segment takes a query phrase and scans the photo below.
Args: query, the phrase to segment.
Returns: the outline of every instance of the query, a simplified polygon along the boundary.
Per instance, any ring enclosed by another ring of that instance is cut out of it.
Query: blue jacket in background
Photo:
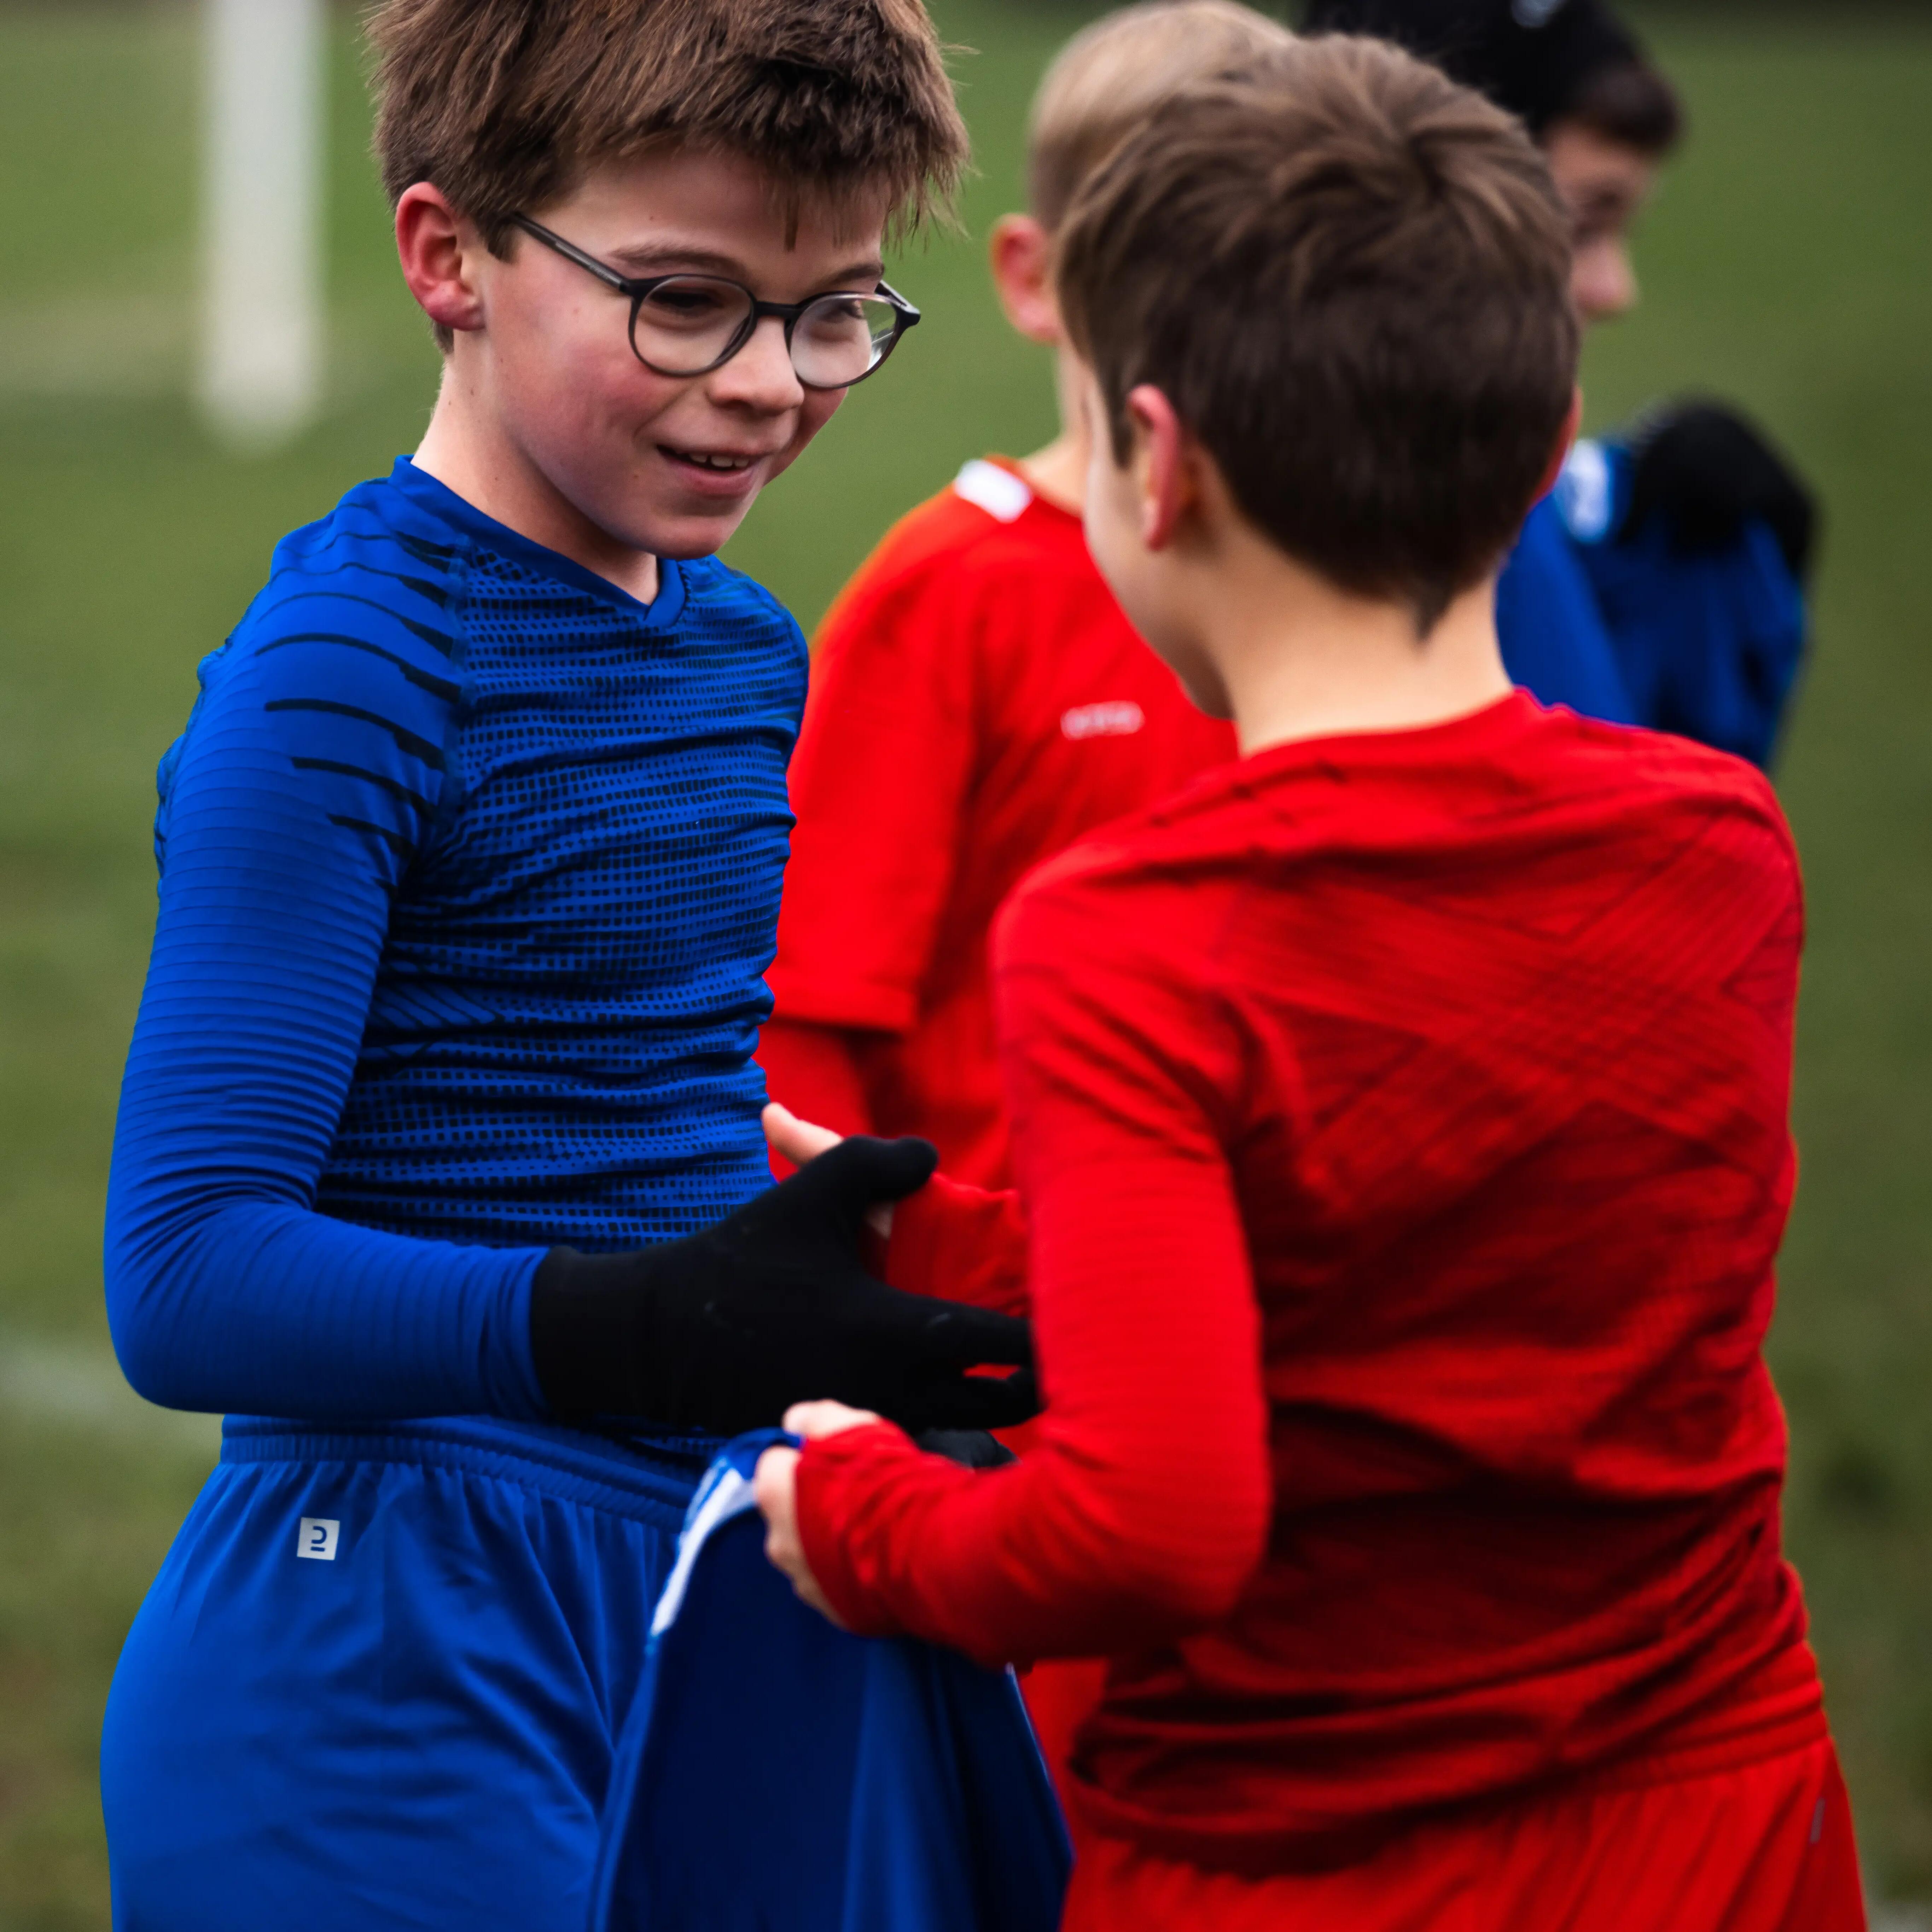
[[[1512,678],[1546,703],[1564,704],[1586,716],[1672,732],[1767,766],[1773,754],[1804,652],[1807,620],[1802,592],[1768,528],[1751,523],[1727,550],[1681,554],[1660,516],[1624,541],[1632,464],[1629,451],[1614,442],[1587,439],[1576,445],[1554,490],[1534,508],[1498,586],[1498,621],[1505,666]]]

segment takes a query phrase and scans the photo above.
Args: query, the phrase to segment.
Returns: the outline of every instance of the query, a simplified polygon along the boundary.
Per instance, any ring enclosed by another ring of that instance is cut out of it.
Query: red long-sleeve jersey
[[[855,1629],[913,1631],[993,1660],[1090,1652],[1112,1657],[1106,1696],[1076,1752],[1079,1804],[1093,1826],[1202,1864],[1280,1868],[1328,1858],[1402,1818],[1628,1762],[1747,1761],[1823,1733],[1798,1587],[1778,1549],[1784,1429],[1760,1353],[1794,1170],[1786,1117],[1802,914],[1796,856],[1772,793],[1754,770],[1684,742],[1592,724],[1521,695],[1437,728],[1284,746],[1222,770],[1043,868],[1015,897],[997,932],[995,982],[1047,1414],[1019,1464],[978,1475],[924,1456],[884,1426],[811,1444],[800,1468],[800,1527],[813,1570]],[[946,1242],[909,1240],[943,1289]]]

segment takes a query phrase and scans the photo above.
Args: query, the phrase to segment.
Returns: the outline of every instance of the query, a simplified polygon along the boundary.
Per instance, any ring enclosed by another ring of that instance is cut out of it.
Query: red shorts
[[[1634,1788],[1592,1787],[1527,1801],[1480,1822],[1424,1826],[1360,1864],[1330,1874],[1248,1880],[1142,1854],[1126,1841],[1085,1833],[1061,1932],[1864,1932],[1865,1921],[1850,1810],[1834,1750],[1828,1738],[1799,1751],[1707,1778]]]

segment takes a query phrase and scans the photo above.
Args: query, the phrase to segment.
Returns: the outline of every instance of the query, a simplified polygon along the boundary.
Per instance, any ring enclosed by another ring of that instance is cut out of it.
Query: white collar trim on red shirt
[[[1001,523],[1012,523],[1022,515],[1034,500],[1034,491],[1021,477],[998,465],[976,458],[965,463],[952,485],[957,495],[986,512]]]

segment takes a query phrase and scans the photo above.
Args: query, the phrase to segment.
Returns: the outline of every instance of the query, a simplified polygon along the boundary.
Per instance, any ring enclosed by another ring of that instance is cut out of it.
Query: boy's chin
[[[665,520],[660,535],[648,545],[652,554],[662,559],[680,561],[698,560],[713,555],[724,547],[742,524],[754,498],[729,514],[710,514],[704,517],[687,516]]]
[[[736,532],[758,494],[754,490],[738,502],[695,507],[683,504],[653,504],[634,519],[628,518],[621,536],[638,550],[664,560],[694,560],[716,554]]]

